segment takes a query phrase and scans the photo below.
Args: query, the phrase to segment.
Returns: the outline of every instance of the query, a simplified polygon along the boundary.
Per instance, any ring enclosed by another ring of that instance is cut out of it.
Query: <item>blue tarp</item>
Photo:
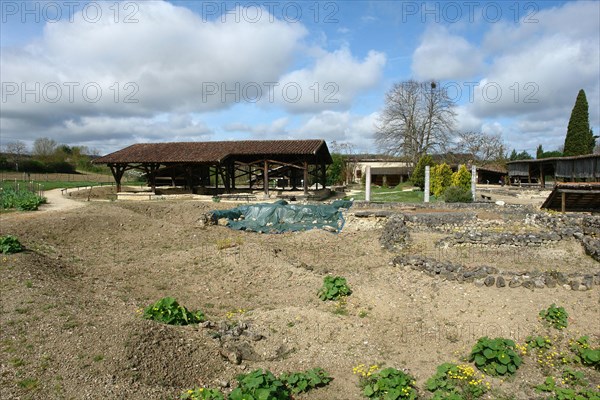
[[[227,210],[216,210],[211,213],[214,220],[225,218],[229,219],[227,226],[233,229],[253,231],[267,233],[277,233],[289,231],[298,231],[328,227],[337,232],[341,231],[344,221],[340,208],[348,208],[352,205],[351,201],[338,200],[331,204],[317,205],[292,205],[283,200],[272,203],[264,203],[240,206],[236,208]]]

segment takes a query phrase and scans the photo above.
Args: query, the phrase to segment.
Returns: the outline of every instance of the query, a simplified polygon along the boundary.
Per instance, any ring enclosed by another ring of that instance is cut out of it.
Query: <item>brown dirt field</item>
[[[3,399],[59,399],[82,398],[123,399],[176,399],[184,389],[201,385],[216,387],[224,380],[233,385],[237,374],[265,367],[276,373],[322,367],[335,377],[331,384],[296,399],[362,399],[352,368],[358,364],[376,364],[408,369],[416,378],[424,398],[423,384],[441,362],[461,361],[481,335],[510,337],[522,343],[528,334],[545,332],[538,320],[538,312],[553,303],[564,306],[570,314],[568,335],[588,334],[597,345],[600,340],[599,318],[600,290],[572,291],[560,288],[538,290],[476,287],[472,284],[446,281],[389,265],[394,254],[380,247],[381,223],[356,227],[350,222],[340,234],[312,231],[271,235],[233,231],[223,226],[199,226],[199,215],[212,209],[231,208],[231,204],[193,201],[90,202],[84,207],[23,218],[16,212],[0,216],[0,234],[16,234],[28,251],[2,257],[0,265],[0,390]],[[245,309],[232,318],[246,323],[265,339],[250,343],[251,359],[234,366],[219,354],[219,341],[210,337],[211,330],[196,326],[172,327],[141,319],[137,310],[167,295],[191,309],[201,308],[212,322],[227,321],[227,311]],[[584,254],[575,240],[545,249],[523,249],[524,262],[518,265],[506,254],[472,259],[474,263],[513,269],[599,270],[600,266]],[[490,378],[494,391],[484,398],[528,399],[538,397],[531,387],[544,381],[543,373],[527,359],[515,377],[504,382]],[[354,292],[347,300],[346,315],[335,314],[335,302],[321,302],[316,295],[326,273],[345,276]],[[426,252],[439,237],[433,234],[418,233],[409,252]],[[600,373],[587,368],[586,374],[592,385],[600,385]],[[226,240],[238,246],[220,249]]]

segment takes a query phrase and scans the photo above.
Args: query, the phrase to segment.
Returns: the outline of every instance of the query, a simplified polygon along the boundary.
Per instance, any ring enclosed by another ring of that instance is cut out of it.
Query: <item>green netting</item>
[[[282,200],[272,203],[264,203],[240,206],[236,208],[227,210],[216,210],[212,212],[212,219],[217,220],[224,218],[228,219],[227,226],[233,229],[253,231],[267,233],[277,233],[289,231],[298,231],[328,227],[337,232],[341,231],[344,221],[340,208],[348,208],[352,205],[351,201],[339,200],[327,205],[292,205]]]

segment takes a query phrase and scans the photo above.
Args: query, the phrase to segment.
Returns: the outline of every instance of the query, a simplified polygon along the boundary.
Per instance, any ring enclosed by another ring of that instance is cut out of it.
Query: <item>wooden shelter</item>
[[[578,182],[576,183],[558,183],[543,204],[542,208],[564,211],[600,211],[600,183],[592,183]]]
[[[332,163],[331,155],[324,140],[261,140],[255,141],[172,142],[168,143],[141,143],[132,145],[94,160],[94,164],[106,164],[111,170],[117,186],[117,191],[121,191],[121,181],[125,171],[133,169],[144,171],[151,187],[155,192],[157,179],[168,177],[171,182],[182,181],[186,187],[192,188],[200,186],[207,187],[213,183],[218,190],[220,181],[227,193],[236,188],[236,182],[244,181],[250,190],[261,181],[265,194],[269,194],[269,179],[279,178],[279,186],[289,186],[295,191],[302,181],[303,191],[307,194],[310,180],[325,186],[326,174],[326,166]]]
[[[511,179],[518,179],[522,181],[526,179],[528,183],[537,182],[543,187],[545,186],[545,180],[547,176],[553,176],[555,181],[568,181],[573,182],[577,181],[596,182],[600,182],[600,155],[581,155],[583,156],[558,157],[530,160],[523,160],[511,161],[507,163],[508,170],[508,174]]]

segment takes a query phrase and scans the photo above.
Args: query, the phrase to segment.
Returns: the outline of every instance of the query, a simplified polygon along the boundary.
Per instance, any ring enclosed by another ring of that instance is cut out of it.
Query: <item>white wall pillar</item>
[[[426,166],[425,169],[425,176],[424,195],[424,201],[425,203],[429,203],[430,199],[430,166]]]
[[[475,165],[472,165],[471,175],[471,189],[473,201],[476,201],[476,192],[477,174],[477,170]]]
[[[366,174],[365,181],[365,200],[370,203],[371,197],[371,167],[367,165],[365,169],[365,176]]]

